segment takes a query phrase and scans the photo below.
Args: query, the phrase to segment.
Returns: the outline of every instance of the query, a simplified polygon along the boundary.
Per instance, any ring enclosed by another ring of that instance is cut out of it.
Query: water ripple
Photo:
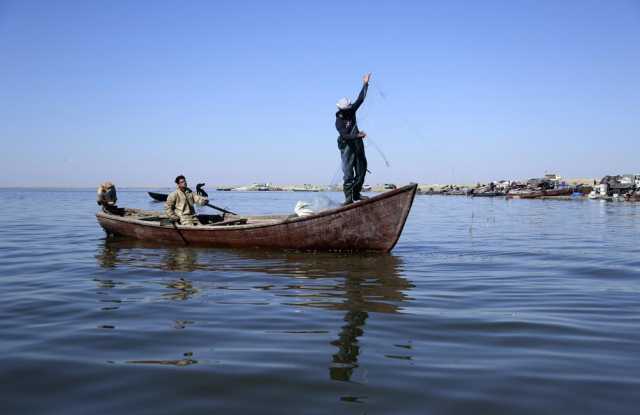
[[[398,245],[391,255],[310,254],[295,252],[193,248],[105,239],[91,212],[95,210],[93,191],[28,191],[0,190],[0,201],[10,214],[0,217],[1,341],[0,376],[4,413],[302,413],[521,413],[632,414],[640,403],[636,390],[640,384],[640,264],[637,245],[640,228],[640,205],[625,203],[485,200],[449,197],[418,197]],[[303,194],[210,192],[215,201],[243,212],[289,212]],[[143,191],[124,191],[119,194],[122,204],[158,210]]]

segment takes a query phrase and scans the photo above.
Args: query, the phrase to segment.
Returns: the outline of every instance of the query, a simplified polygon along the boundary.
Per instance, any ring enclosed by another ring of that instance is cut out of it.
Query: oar
[[[198,183],[196,187],[198,195],[206,198],[209,195],[202,189],[205,185],[205,183]],[[205,205],[221,212],[226,213],[233,215],[237,215],[237,214],[222,208],[216,206],[209,203],[206,203]]]
[[[177,227],[175,220],[169,219],[171,222],[173,226],[173,227],[177,232],[185,245],[188,245],[188,243],[180,231]]]
[[[205,206],[207,206],[216,210],[233,215],[238,215],[235,213],[230,211],[216,206],[209,203],[206,203]]]

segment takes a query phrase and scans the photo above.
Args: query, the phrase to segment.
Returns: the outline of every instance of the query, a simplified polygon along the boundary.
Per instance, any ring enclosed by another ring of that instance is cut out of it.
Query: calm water
[[[417,196],[401,240],[391,255],[348,255],[158,247],[124,241],[106,241],[94,218],[94,191],[28,191],[0,190],[0,283],[0,413],[111,414],[216,413],[375,414],[500,414],[632,414],[640,405],[640,204],[623,203],[470,199],[462,197]],[[296,200],[317,197],[310,193],[211,193],[214,203],[245,213],[291,213]],[[120,205],[158,209],[142,191],[119,191]]]

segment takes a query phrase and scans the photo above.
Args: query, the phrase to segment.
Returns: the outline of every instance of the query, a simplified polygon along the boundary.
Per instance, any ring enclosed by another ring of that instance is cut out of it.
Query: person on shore
[[[208,203],[208,199],[193,192],[187,187],[187,182],[185,176],[179,174],[175,180],[177,187],[175,191],[169,194],[165,204],[165,213],[170,219],[183,225],[196,225],[200,223],[195,215],[194,203],[202,206]]]
[[[371,73],[369,73],[363,76],[363,86],[355,102],[351,103],[351,101],[346,97],[339,100],[336,104],[338,108],[335,124],[336,128],[339,133],[338,142],[338,147],[341,153],[341,161],[343,173],[343,190],[345,197],[345,205],[353,203],[355,201],[366,199],[368,198],[361,195],[361,192],[367,170],[367,163],[363,140],[366,136],[365,132],[358,129],[356,118],[356,112],[363,102],[366,96]]]

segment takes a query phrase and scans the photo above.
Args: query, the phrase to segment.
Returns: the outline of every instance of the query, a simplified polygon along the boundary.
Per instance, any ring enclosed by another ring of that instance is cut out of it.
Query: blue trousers
[[[361,138],[354,140],[339,140],[339,147],[341,154],[343,177],[343,190],[346,201],[359,200],[362,187],[364,183],[367,170],[367,162],[363,142]]]

